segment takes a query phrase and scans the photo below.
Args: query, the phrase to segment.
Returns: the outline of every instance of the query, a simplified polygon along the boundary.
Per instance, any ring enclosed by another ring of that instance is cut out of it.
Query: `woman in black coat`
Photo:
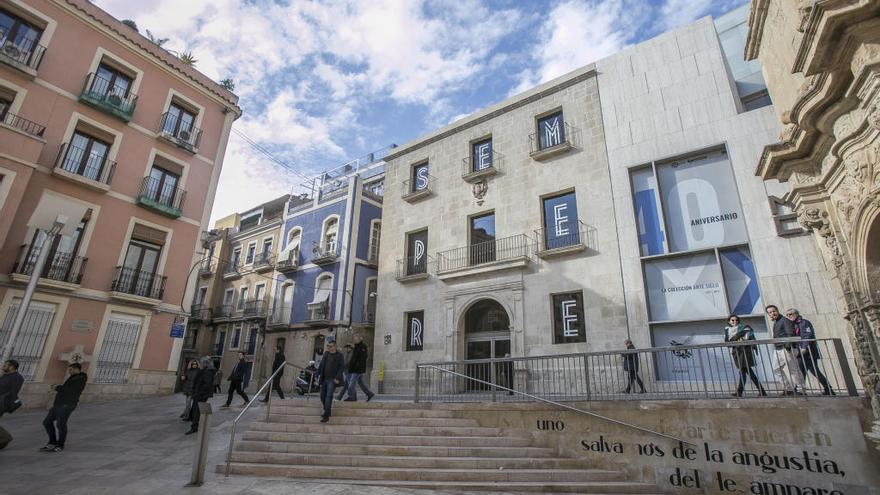
[[[733,395],[741,398],[747,378],[751,378],[752,382],[759,391],[762,396],[767,396],[766,391],[760,383],[757,376],[754,371],[756,346],[750,345],[739,345],[730,347],[731,356],[740,373],[737,389]],[[728,321],[728,325],[725,329],[724,342],[742,342],[750,340],[755,340],[754,332],[751,327],[742,323],[737,315],[730,315]]]

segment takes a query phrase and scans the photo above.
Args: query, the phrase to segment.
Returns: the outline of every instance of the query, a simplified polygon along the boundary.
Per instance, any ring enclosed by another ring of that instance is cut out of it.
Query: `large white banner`
[[[670,250],[675,252],[748,242],[743,214],[732,170],[726,154],[718,152],[696,159],[676,162],[659,166],[657,171],[664,210]]]
[[[698,255],[648,261],[644,264],[647,284],[650,316],[650,321],[689,320],[718,317],[725,319],[727,309],[722,287],[722,275],[713,252]]]

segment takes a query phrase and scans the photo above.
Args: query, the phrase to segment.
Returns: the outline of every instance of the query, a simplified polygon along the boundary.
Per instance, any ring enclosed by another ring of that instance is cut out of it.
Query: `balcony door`
[[[476,265],[496,261],[496,250],[495,241],[496,237],[495,224],[495,213],[491,213],[470,218],[470,229],[469,260],[471,265]]]
[[[69,279],[70,273],[74,266],[73,262],[79,249],[82,237],[90,216],[91,210],[88,211],[73,234],[69,236],[61,235],[56,235],[48,244],[44,246],[47,241],[47,231],[37,229],[34,234],[25,259],[25,267],[26,273],[31,273],[39,255],[41,246],[48,248],[49,252],[41,277],[65,281]]]
[[[29,63],[31,55],[33,54],[43,33],[43,30],[4,10],[0,10],[0,47],[10,56],[16,60],[23,63]]]
[[[144,195],[150,199],[166,206],[174,206],[174,202],[180,176],[160,167],[154,165],[151,169],[149,179],[147,182]]]
[[[131,240],[126,255],[123,266],[123,272],[120,276],[122,291],[131,294],[150,297],[155,279],[161,250],[161,246],[141,241]]]
[[[72,136],[64,158],[62,168],[67,171],[96,181],[100,181],[110,148],[110,144],[88,135],[76,131]]]
[[[124,98],[128,96],[133,79],[105,64],[101,64],[96,71],[96,76],[91,88],[93,92],[99,93],[106,96],[114,95],[120,98]]]
[[[175,104],[171,104],[168,110],[167,115],[163,127],[163,132],[170,135],[177,137],[186,141],[190,141],[192,131],[196,117],[195,114]]]
[[[511,350],[509,317],[506,311],[498,302],[488,299],[484,299],[471,306],[465,314],[466,360],[497,359],[509,357]],[[495,363],[494,371],[490,362],[466,364],[466,374],[471,377],[486,382],[492,382],[510,388],[510,372],[506,363]],[[467,390],[490,390],[488,385],[473,381],[468,381]]]

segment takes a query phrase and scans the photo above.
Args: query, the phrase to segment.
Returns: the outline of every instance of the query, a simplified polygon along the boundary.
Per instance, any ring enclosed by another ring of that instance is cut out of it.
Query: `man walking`
[[[225,408],[229,408],[234,395],[232,394],[237,393],[244,401],[243,405],[247,405],[249,399],[242,386],[246,371],[247,364],[244,352],[239,352],[239,360],[228,378],[229,383],[228,395],[226,403],[221,407]]]
[[[283,401],[284,397],[281,384],[281,380],[284,370],[282,369],[286,359],[280,346],[276,346],[274,360],[272,366],[272,373],[280,369],[275,376],[271,387],[278,393],[279,396]],[[269,397],[271,390],[267,387],[264,397],[260,402],[268,402]]]
[[[206,356],[200,359],[201,369],[195,380],[192,393],[193,400],[192,413],[191,411],[192,422],[190,430],[185,433],[187,435],[193,434],[198,431],[200,419],[200,414],[199,403],[205,402],[213,396],[213,386],[215,370],[212,359]]]
[[[337,350],[335,340],[328,340],[326,349],[317,370],[317,374],[319,378],[321,398],[323,406],[323,412],[321,418],[321,423],[325,423],[329,421],[334,395],[335,387],[342,383],[344,364],[342,355]]]
[[[622,354],[623,362],[623,369],[627,374],[628,383],[624,393],[630,393],[635,383],[639,385],[640,389],[639,393],[642,394],[646,393],[644,385],[638,373],[639,371],[639,355],[635,352]],[[635,348],[631,340],[627,338],[624,343],[627,350],[634,350]]]
[[[20,404],[18,396],[24,381],[22,375],[18,372],[19,364],[17,360],[7,360],[2,367],[2,375],[0,375],[0,417],[4,414],[13,412]],[[0,428],[0,449],[5,448],[12,440],[11,434],[1,426]]]
[[[68,368],[69,376],[63,384],[55,386],[56,396],[52,407],[43,421],[43,425],[48,435],[49,441],[46,445],[39,450],[46,452],[60,452],[64,450],[67,434],[67,423],[71,414],[76,407],[87,382],[87,375],[83,371],[80,363],[72,363]]]
[[[339,387],[339,392],[335,399],[342,401],[348,391],[349,375],[347,366],[352,356],[353,349],[351,344],[346,344],[343,348],[341,352],[343,359],[343,364],[344,368],[343,375],[343,385]]]
[[[775,351],[772,357],[772,368],[777,381],[783,385],[783,391],[781,395],[788,396],[797,394],[798,387],[803,388],[803,378],[798,365],[796,356],[792,352],[792,343],[780,343],[775,345]],[[795,337],[795,332],[793,322],[780,314],[777,305],[768,305],[765,309],[773,324],[773,330],[772,334],[774,339],[779,339]]]
[[[353,334],[353,340],[354,344],[347,368],[348,372],[346,384],[348,396],[344,401],[357,401],[357,387],[360,387],[367,397],[366,401],[368,402],[373,398],[374,394],[363,381],[363,374],[365,374],[368,357],[368,348],[363,342],[362,337],[358,334]]]
[[[798,347],[793,348],[793,352],[797,353],[797,357],[800,373],[806,380],[806,374],[808,371],[816,377],[823,388],[823,395],[836,395],[832,389],[826,377],[821,370],[818,361],[821,357],[819,350],[813,325],[810,321],[803,318],[797,309],[791,308],[786,311],[786,317],[793,323],[795,334],[801,338],[801,342]]]

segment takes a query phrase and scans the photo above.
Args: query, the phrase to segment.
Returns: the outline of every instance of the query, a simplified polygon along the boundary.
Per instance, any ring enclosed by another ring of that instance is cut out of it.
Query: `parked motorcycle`
[[[317,370],[314,361],[311,361],[307,367],[303,370],[300,373],[296,380],[294,388],[295,392],[299,395],[303,395],[309,393],[318,392],[320,391],[320,387],[315,377]]]

